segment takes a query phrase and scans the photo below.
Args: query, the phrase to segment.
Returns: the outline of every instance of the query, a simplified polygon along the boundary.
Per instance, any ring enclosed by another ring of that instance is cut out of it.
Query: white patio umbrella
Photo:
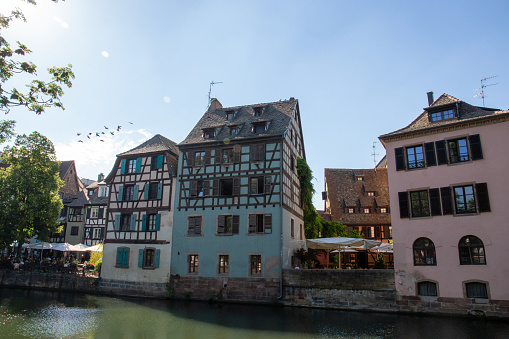
[[[95,251],[93,252],[99,251],[103,251],[103,245],[101,244],[96,244],[98,245],[91,246],[86,248],[86,251]]]
[[[66,252],[67,251],[73,251],[73,246],[67,243],[53,243],[50,245],[54,246],[52,248],[53,250]]]

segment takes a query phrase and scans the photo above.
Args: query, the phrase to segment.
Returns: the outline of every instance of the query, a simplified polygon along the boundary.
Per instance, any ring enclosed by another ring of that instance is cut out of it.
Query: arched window
[[[462,238],[461,239],[458,246],[461,265],[485,265],[486,261],[484,247],[483,242],[479,238],[469,235]]]
[[[413,244],[414,262],[414,266],[427,265],[436,265],[436,255],[434,243],[430,239],[422,237],[417,239]]]
[[[428,281],[418,282],[418,295],[423,296],[437,296],[437,284],[434,282]]]

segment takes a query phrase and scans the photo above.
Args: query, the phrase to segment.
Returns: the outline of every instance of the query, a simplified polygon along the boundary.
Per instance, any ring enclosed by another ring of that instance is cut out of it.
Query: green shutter
[[[157,159],[157,167],[158,169],[162,168],[163,162],[163,155],[159,155]]]
[[[123,199],[124,186],[120,186],[119,189],[117,199],[117,201],[122,201]]]
[[[156,221],[155,230],[158,231],[160,230],[161,216],[162,215],[158,214],[156,216]]]
[[[133,199],[134,201],[138,200],[139,186],[140,185],[134,185]]]
[[[125,174],[126,168],[126,159],[122,159],[121,162],[121,172],[119,173],[124,174]]]
[[[116,266],[119,267],[123,266],[123,249],[121,248],[117,248],[117,255],[116,262]]]
[[[162,183],[158,183],[157,199],[161,199],[162,197]]]
[[[143,249],[139,249],[138,266],[139,268],[143,267],[143,261],[144,251]]]
[[[134,214],[131,215],[130,225],[130,229],[131,231],[135,231],[136,229],[136,215]]]
[[[147,216],[145,213],[142,217],[142,231],[146,231],[147,217]]]
[[[160,249],[156,249],[155,251],[154,264],[154,268],[159,268],[160,254]]]
[[[144,189],[144,200],[148,200],[149,198],[149,189],[150,185],[149,184],[145,184]]]
[[[114,230],[120,230],[121,219],[121,215],[115,215]]]
[[[142,158],[140,157],[136,159],[136,173],[140,173],[141,171],[141,166]]]

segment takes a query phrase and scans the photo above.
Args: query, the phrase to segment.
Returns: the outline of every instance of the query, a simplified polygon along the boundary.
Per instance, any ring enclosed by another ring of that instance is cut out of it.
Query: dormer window
[[[356,181],[364,181],[364,177],[359,175],[357,176],[356,177]]]
[[[226,117],[225,115],[226,120],[231,121],[233,120],[235,115],[235,111],[231,110],[230,111],[226,111],[225,113]]]
[[[229,129],[229,135],[231,136],[235,136],[239,134],[241,129],[242,125],[236,125],[234,126],[230,126]]]
[[[216,134],[216,130],[215,128],[212,128],[208,129],[204,129],[203,132],[203,138],[206,139],[211,139],[215,138]]]
[[[261,133],[265,133],[263,132],[267,131],[269,125],[269,121],[261,121],[259,122],[253,122],[252,125],[252,132],[256,134]]]
[[[265,108],[263,107],[255,107],[254,110],[254,116],[257,117],[261,116],[263,113]]]
[[[431,122],[433,122],[450,119],[454,117],[454,111],[453,109],[449,109],[447,110],[436,112],[430,112],[429,114],[429,118]]]
[[[375,192],[373,191],[368,191],[367,194],[368,197],[374,197],[375,196]]]

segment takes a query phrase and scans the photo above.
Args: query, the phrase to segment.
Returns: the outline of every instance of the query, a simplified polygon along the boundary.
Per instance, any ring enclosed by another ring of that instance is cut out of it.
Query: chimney
[[[214,111],[214,110],[223,108],[222,104],[221,104],[217,98],[212,98],[211,101],[208,111]]]
[[[104,180],[104,174],[102,173],[101,172],[98,176],[98,182],[100,182]]]
[[[428,104],[428,106],[431,106],[434,101],[433,92],[431,91],[429,92],[427,92]]]

